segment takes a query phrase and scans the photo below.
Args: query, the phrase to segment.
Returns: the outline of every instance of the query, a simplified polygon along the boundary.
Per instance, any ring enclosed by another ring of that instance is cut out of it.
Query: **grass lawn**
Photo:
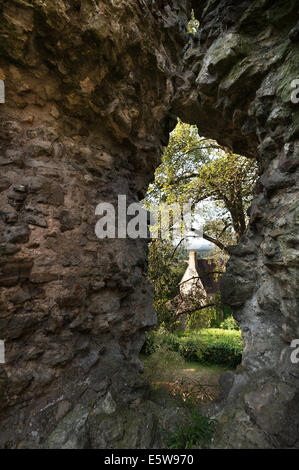
[[[162,375],[159,368],[155,368],[155,364],[151,364],[151,356],[141,354],[140,357],[145,366],[145,375],[149,377],[149,381],[153,387],[161,387],[165,388],[174,396],[179,396],[184,400],[190,399],[195,404],[200,404],[207,403],[217,398],[220,391],[218,381],[220,374],[231,368],[219,365],[204,365],[194,361],[186,361],[182,360],[178,363],[173,364],[171,368],[165,367]]]
[[[154,387],[165,387],[172,395],[180,395],[184,400],[189,399],[198,404],[205,403],[215,399],[220,391],[218,382],[220,374],[227,370],[232,370],[241,362],[242,352],[242,343],[241,332],[237,330],[211,329],[204,329],[171,333],[162,329],[150,332],[147,336],[147,341],[143,350],[145,354],[140,356],[145,366],[145,376]]]
[[[217,374],[221,374],[223,372],[227,370],[232,370],[232,368],[220,365],[211,365],[201,364],[197,362],[193,361],[185,361],[185,363],[186,369],[183,369],[184,371],[192,373],[196,373],[202,372],[200,373],[208,372]]]
[[[195,361],[201,364],[221,365],[234,368],[241,362],[243,345],[242,344],[241,332],[237,330],[211,329],[203,329],[196,331],[186,331],[173,333],[160,329],[151,331],[147,335],[147,339],[143,348],[143,352],[150,355],[161,348],[166,348],[171,351],[176,352],[186,361]]]

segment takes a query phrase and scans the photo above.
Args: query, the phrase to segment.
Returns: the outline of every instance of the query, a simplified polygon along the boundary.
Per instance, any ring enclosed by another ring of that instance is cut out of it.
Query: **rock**
[[[219,400],[224,399],[227,397],[233,385],[235,377],[234,373],[231,371],[225,371],[225,372],[221,374],[219,380],[219,384],[221,389],[221,393],[219,399]]]
[[[0,263],[0,285],[8,287],[15,285],[19,282],[29,278],[31,270],[34,262],[30,259],[21,258],[19,259],[15,259],[11,261],[4,261]]]
[[[39,216],[33,215],[27,215],[25,218],[26,223],[44,228],[48,228],[48,224],[45,218]]]
[[[7,228],[4,234],[5,240],[9,243],[24,243],[28,242],[30,234],[30,230],[28,226],[26,225],[15,225],[15,226]]]
[[[18,193],[26,193],[27,191],[26,185],[20,184],[14,184],[13,187],[13,191],[17,192]]]
[[[11,243],[8,243],[4,244],[0,244],[0,255],[12,255],[18,252],[21,248],[18,246]]]
[[[55,273],[45,272],[39,272],[35,271],[37,272],[32,272],[30,276],[30,282],[39,284],[48,283],[57,280],[59,276]]]
[[[232,250],[222,288],[223,300],[232,307],[242,331],[245,346],[242,363],[234,378],[227,376],[223,384],[228,393],[218,406],[218,429],[212,446],[229,448],[256,447],[298,447],[298,367],[292,363],[285,342],[298,337],[298,164],[298,109],[291,83],[298,78],[297,9],[296,1],[282,3],[246,0],[239,2],[218,2],[103,0],[98,9],[94,2],[48,2],[2,1],[0,18],[1,72],[10,96],[0,107],[1,223],[0,273],[1,337],[8,339],[7,364],[0,376],[0,447],[105,448],[162,447],[158,428],[172,429],[188,415],[179,406],[154,399],[139,376],[142,369],[138,355],[144,341],[144,332],[157,322],[146,272],[147,239],[98,239],[95,234],[95,209],[100,202],[116,203],[118,194],[125,194],[130,202],[143,198],[177,117],[198,126],[200,133],[239,154],[258,159],[261,175],[254,194],[246,236]],[[192,4],[200,22],[200,32],[193,37],[185,34]],[[98,389],[105,376],[107,383]]]
[[[57,298],[57,304],[61,307],[69,308],[73,307],[77,307],[83,304],[85,300],[86,296],[86,292],[84,288],[78,284],[73,287],[72,292],[65,295]]]
[[[78,227],[81,223],[81,216],[77,213],[71,213],[68,211],[64,210],[59,213],[60,227],[61,231],[64,232],[68,230],[73,230],[77,225]]]
[[[110,415],[114,413],[116,410],[116,404],[112,397],[111,393],[109,391],[104,399],[103,399],[102,403],[102,407],[103,413],[107,414],[105,415]]]
[[[21,289],[16,292],[16,293],[11,299],[12,303],[15,304],[21,304],[32,298],[31,294],[28,292]]]
[[[165,444],[164,439],[180,425],[182,426],[191,421],[191,412],[183,403],[161,391],[157,394],[153,393],[150,400],[138,402],[138,406],[130,409],[115,403],[110,393],[85,407],[76,406],[74,410],[68,413],[53,432],[45,445],[50,448],[90,448],[130,449],[135,448],[144,449],[159,448]]]
[[[4,191],[9,188],[11,183],[9,182],[10,181],[4,178],[0,178],[0,194],[3,190]]]
[[[12,190],[8,195],[7,197],[11,204],[17,203],[21,203],[25,200],[27,196],[25,192],[21,192]]]
[[[298,262],[294,258],[294,252],[288,251],[285,246],[297,246],[292,234],[297,231],[296,202],[298,196],[297,145],[298,113],[290,85],[298,77],[297,24],[293,27],[298,14],[294,1],[282,9],[256,2],[244,2],[233,13],[225,0],[217,3],[206,3],[200,20],[200,41],[190,41],[184,51],[184,64],[180,72],[184,79],[184,86],[178,85],[173,103],[181,119],[197,124],[201,134],[213,138],[240,154],[259,159],[261,174],[249,213],[250,221],[245,238],[241,238],[237,246],[230,248],[231,257],[221,281],[222,301],[231,306],[241,328],[245,346],[241,369],[234,379],[230,375],[226,388],[231,390],[215,408],[218,412],[219,426],[213,445],[217,448],[299,447],[299,441],[295,431],[297,416],[286,411],[292,409],[298,380],[280,367],[280,356],[285,347],[282,340],[285,331],[292,331],[293,338],[298,336],[298,322],[296,314],[297,297],[294,279],[298,279]],[[289,426],[294,438],[288,434],[284,437],[281,430],[287,414],[290,421]],[[280,39],[273,32],[278,24],[284,24]],[[197,70],[196,79],[190,73],[190,69]],[[289,214],[287,223],[282,221],[284,214]],[[264,48],[271,46],[266,58]],[[287,371],[293,367],[289,359]],[[266,33],[266,22],[270,29]]]
[[[289,37],[292,42],[296,42],[299,41],[299,21],[298,21],[294,28],[293,27],[289,33]]]
[[[25,209],[26,211],[34,213],[35,215],[37,214],[41,214],[45,216],[49,215],[48,214],[48,212],[42,208],[37,206],[34,206],[30,204],[27,204],[25,207]]]
[[[14,224],[16,223],[18,219],[18,215],[16,210],[11,207],[10,205],[5,205],[7,206],[2,206],[0,213],[1,218],[3,219],[6,224]]]
[[[71,403],[67,401],[64,400],[60,402],[57,408],[57,411],[55,416],[56,420],[56,421],[60,421],[70,410],[71,406]]]
[[[87,447],[88,443],[88,437],[84,427],[86,421],[89,414],[89,409],[77,405],[63,420],[61,424],[51,435],[48,440],[47,447],[51,449],[83,449]]]

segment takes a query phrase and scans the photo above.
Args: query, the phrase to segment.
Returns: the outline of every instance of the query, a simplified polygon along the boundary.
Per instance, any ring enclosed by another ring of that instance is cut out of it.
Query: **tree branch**
[[[216,306],[218,304],[214,303],[212,303],[202,306],[197,306],[192,310],[188,309],[183,311],[176,314],[176,317],[178,317],[184,314],[188,313],[192,313],[196,311],[204,309],[210,307]]]
[[[205,278],[213,274],[224,274],[224,271],[212,271],[204,273],[203,273],[199,276],[195,276],[191,277],[188,279],[179,283],[178,286],[178,287],[192,280],[196,279],[200,279]]]
[[[206,240],[212,243],[222,250],[223,251],[228,254],[230,254],[227,248],[223,243],[216,239],[204,233],[203,233],[202,237]]]
[[[175,248],[170,258],[171,259],[173,259],[174,256],[176,251],[180,245],[185,239],[186,238],[182,238]]]

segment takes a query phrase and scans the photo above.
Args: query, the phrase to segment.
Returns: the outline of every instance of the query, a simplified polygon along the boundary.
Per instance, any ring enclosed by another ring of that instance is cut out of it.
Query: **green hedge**
[[[241,362],[242,354],[242,341],[240,331],[233,330],[213,329],[203,329],[196,332],[187,332],[172,334],[161,328],[158,330],[149,332],[144,346],[142,351],[146,354],[151,354],[157,350],[161,346],[166,347],[172,351],[179,352],[184,359],[190,361],[196,361],[204,364],[227,365],[225,366],[235,367]]]

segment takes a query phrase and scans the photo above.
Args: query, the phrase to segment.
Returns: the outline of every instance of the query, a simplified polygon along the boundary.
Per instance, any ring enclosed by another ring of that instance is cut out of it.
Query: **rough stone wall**
[[[147,399],[146,388],[137,373],[141,366],[137,358],[146,330],[156,321],[151,307],[150,290],[146,281],[146,243],[132,240],[99,241],[94,234],[96,204],[100,202],[115,202],[118,194],[127,194],[130,202],[141,198],[159,160],[161,145],[166,143],[175,115],[198,126],[199,132],[259,161],[261,173],[250,212],[250,228],[232,253],[223,290],[224,300],[231,305],[242,328],[245,347],[242,365],[235,376],[229,374],[222,380],[226,390],[225,407],[215,404],[213,413],[219,412],[220,424],[214,447],[298,447],[298,390],[299,368],[290,362],[290,341],[298,336],[298,214],[296,207],[296,171],[298,160],[298,105],[291,102],[291,80],[298,78],[298,5],[296,1],[193,1],[196,16],[201,19],[200,34],[188,39],[184,31],[191,6],[181,1],[123,0],[40,1],[8,0],[0,4],[0,78],[6,82],[6,104],[1,106],[0,198],[1,224],[1,271],[0,338],[6,340],[7,363],[0,368],[0,446],[101,447],[152,447],[158,445],[155,435],[158,420],[175,422],[176,410],[163,416],[159,407]]]
[[[257,159],[260,167],[260,177],[254,191],[254,200],[249,211],[250,223],[247,232],[236,247],[231,249],[231,256],[222,285],[222,299],[231,306],[241,327],[244,344],[243,363],[236,374],[227,374],[223,382],[226,390],[225,407],[221,404],[213,405],[211,413],[217,413],[221,423],[215,438],[214,447],[299,447],[299,366],[291,363],[291,340],[299,338],[298,277],[298,179],[299,145],[299,104],[291,101],[291,82],[299,77],[299,7],[297,1],[219,1],[201,2],[200,31],[185,48],[184,67],[178,80],[177,94],[174,101],[177,112],[183,120],[197,124],[200,134],[216,139],[236,152]]]
[[[155,324],[151,289],[146,280],[146,240],[98,240],[95,234],[95,207],[101,202],[117,203],[118,194],[127,195],[128,203],[141,199],[144,195],[174,120],[168,116],[173,90],[172,76],[185,40],[186,12],[182,1],[179,11],[174,2],[76,0],[34,1],[8,0],[0,3],[0,77],[6,84],[6,104],[0,105],[0,227],[0,287],[0,338],[6,341],[6,365],[0,365],[0,446],[41,445],[63,416],[79,405],[74,414],[85,418],[91,410],[81,409],[81,404],[103,401],[113,409],[114,398],[128,405],[144,394],[145,387],[137,372],[143,369],[137,354],[144,341],[144,331]],[[63,440],[52,442],[53,446],[86,446],[88,441],[87,432],[83,440],[66,434]],[[108,446],[112,436],[106,435],[95,446]]]

